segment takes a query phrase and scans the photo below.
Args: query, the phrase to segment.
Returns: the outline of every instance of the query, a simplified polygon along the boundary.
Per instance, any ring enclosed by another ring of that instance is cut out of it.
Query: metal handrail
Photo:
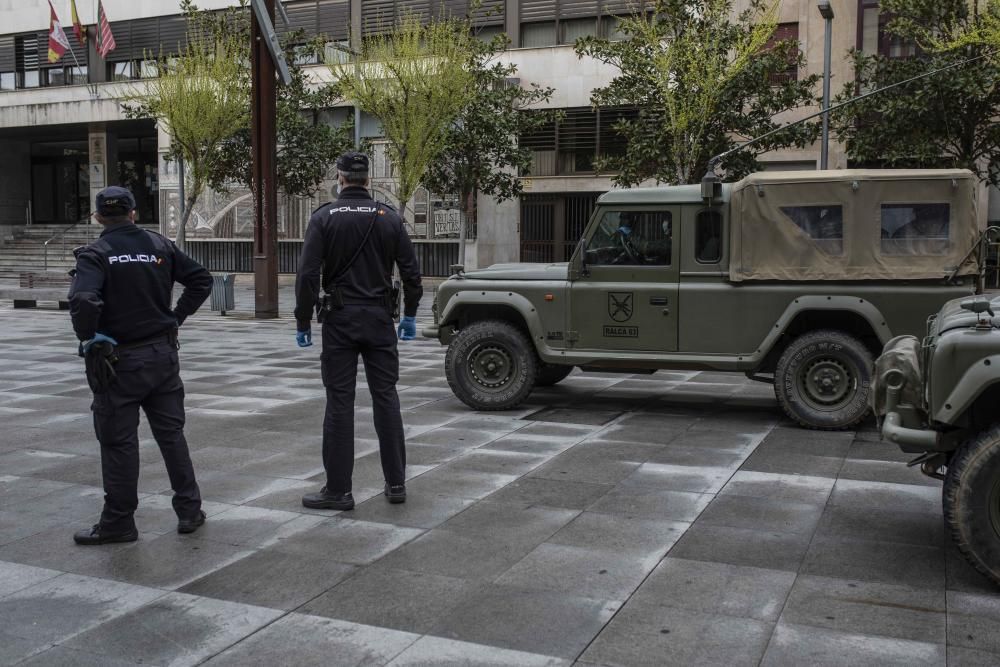
[[[57,240],[62,240],[62,256],[65,257],[66,248],[65,245],[65,237],[70,231],[83,224],[89,224],[93,213],[88,213],[87,216],[79,220],[50,238],[44,242],[43,247],[44,252],[43,259],[43,270],[48,270],[48,256],[49,244]]]

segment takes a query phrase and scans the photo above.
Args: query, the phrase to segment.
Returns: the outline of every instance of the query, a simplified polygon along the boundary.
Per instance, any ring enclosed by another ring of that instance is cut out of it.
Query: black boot
[[[180,519],[177,528],[177,532],[181,534],[186,534],[194,532],[205,523],[206,517],[205,513],[199,509],[198,515],[196,517],[188,519]]]
[[[110,533],[99,524],[96,524],[90,528],[78,531],[74,535],[74,541],[79,545],[99,545],[111,543],[120,543],[133,542],[138,539],[138,531],[134,526],[129,530],[125,532]]]
[[[406,490],[404,484],[392,485],[387,483],[385,485],[384,494],[391,504],[398,504],[405,503],[406,499]]]
[[[302,505],[307,508],[314,509],[351,510],[355,507],[355,503],[351,492],[341,493],[329,493],[324,485],[320,492],[304,495],[302,499]]]

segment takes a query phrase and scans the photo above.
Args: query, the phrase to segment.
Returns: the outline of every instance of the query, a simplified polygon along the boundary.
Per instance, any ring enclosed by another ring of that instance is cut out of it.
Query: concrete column
[[[179,184],[178,161],[168,161],[166,158],[169,152],[170,144],[170,137],[161,124],[157,123],[158,178],[159,188],[158,192],[160,213],[159,218],[160,233],[174,239],[180,219]]]
[[[480,195],[478,201],[478,237],[473,248],[468,248],[466,269],[486,267],[493,264],[519,261],[520,251],[519,225],[520,217],[520,199],[515,199],[497,203],[492,197]]]
[[[117,185],[118,179],[117,167],[118,159],[117,134],[108,130],[106,123],[90,124],[88,132],[90,191],[90,202],[91,208],[98,192],[111,185]]]

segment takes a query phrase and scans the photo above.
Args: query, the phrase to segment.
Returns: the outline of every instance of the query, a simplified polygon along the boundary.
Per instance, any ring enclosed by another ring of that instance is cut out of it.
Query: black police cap
[[[338,171],[354,173],[367,173],[369,170],[369,158],[364,154],[359,152],[352,151],[342,154],[337,160],[336,165]]]
[[[95,208],[98,213],[102,215],[122,215],[127,214],[136,208],[136,202],[134,196],[128,189],[117,186],[111,186],[102,190],[96,195]]]

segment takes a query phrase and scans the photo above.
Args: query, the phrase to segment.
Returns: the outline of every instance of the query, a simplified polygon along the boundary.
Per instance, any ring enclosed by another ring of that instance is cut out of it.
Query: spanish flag
[[[74,32],[78,40],[81,45],[86,45],[87,37],[87,33],[85,28],[80,21],[75,0],[70,0],[71,4],[71,15]]]
[[[48,60],[51,64],[59,61],[66,51],[70,49],[70,44],[50,0],[49,0],[50,10],[50,20],[49,39]]]

